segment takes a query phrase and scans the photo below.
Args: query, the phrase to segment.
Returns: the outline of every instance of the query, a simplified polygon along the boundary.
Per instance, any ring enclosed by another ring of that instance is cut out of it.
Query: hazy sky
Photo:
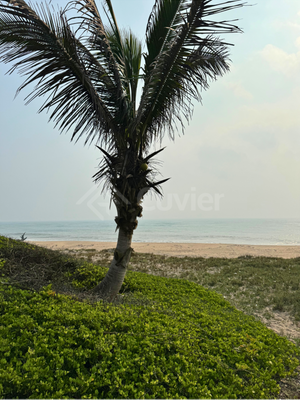
[[[210,89],[203,94],[202,104],[195,104],[193,120],[186,127],[185,135],[176,138],[175,143],[167,139],[161,144],[168,146],[160,156],[162,176],[173,178],[164,185],[164,201],[149,197],[145,201],[144,219],[197,218],[271,218],[300,217],[300,0],[257,0],[256,5],[227,13],[222,18],[230,19],[239,18],[238,25],[244,30],[244,34],[227,35],[227,39],[235,44],[231,51],[232,67],[226,76],[211,84]],[[70,142],[70,133],[60,135],[45,113],[37,114],[41,99],[25,107],[23,100],[27,92],[23,92],[14,100],[15,91],[22,82],[17,74],[5,75],[8,66],[0,63],[0,110],[1,114],[0,137],[0,221],[32,221],[110,219],[115,215],[115,209],[109,210],[109,196],[101,196],[101,189],[94,185],[91,178],[100,160],[100,155],[93,145],[84,147],[84,139],[75,144]],[[112,0],[120,27],[130,27],[140,38],[144,37],[146,23],[154,0]],[[66,1],[52,1],[64,5]]]

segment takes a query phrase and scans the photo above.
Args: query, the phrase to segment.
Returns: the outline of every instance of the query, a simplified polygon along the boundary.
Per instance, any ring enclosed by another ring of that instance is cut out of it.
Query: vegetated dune
[[[236,309],[220,295],[197,284],[186,280],[160,277],[138,272],[128,271],[122,290],[116,302],[109,304],[89,296],[89,291],[105,274],[108,269],[86,262],[80,263],[65,255],[28,244],[0,237],[0,254],[2,275],[0,289],[1,302],[0,393],[2,398],[192,398],[270,398],[279,392],[278,381],[293,372],[299,363],[300,351],[294,344],[265,327],[262,323]],[[12,282],[10,275],[17,267],[29,271],[48,270],[47,280],[56,275],[58,285],[58,276],[75,289],[73,295],[59,294],[50,284],[39,291],[20,288],[21,280]]]

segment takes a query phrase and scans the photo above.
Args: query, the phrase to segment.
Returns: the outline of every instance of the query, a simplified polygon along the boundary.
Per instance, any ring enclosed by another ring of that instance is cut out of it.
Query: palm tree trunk
[[[123,283],[127,269],[131,256],[132,250],[131,246],[132,238],[132,233],[129,233],[120,227],[119,230],[118,239],[116,249],[114,253],[114,257],[111,263],[109,270],[104,278],[92,291],[104,299],[108,301],[112,301],[116,296],[119,292]]]

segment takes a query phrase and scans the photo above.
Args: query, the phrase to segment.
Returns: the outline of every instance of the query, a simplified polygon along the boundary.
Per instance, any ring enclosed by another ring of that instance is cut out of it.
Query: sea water
[[[133,242],[168,242],[191,243],[216,243],[262,245],[300,245],[300,219],[230,219],[154,220],[141,219],[133,238]],[[27,240],[38,241],[91,241],[114,242],[117,238],[116,226],[114,221],[99,221],[73,221],[29,222],[0,222],[0,234],[18,239],[25,233]]]

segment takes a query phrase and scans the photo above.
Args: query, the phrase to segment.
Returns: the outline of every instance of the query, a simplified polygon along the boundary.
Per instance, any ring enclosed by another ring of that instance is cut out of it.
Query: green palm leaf
[[[138,83],[140,78],[141,58],[141,43],[131,31],[123,31],[121,40],[119,42],[119,36],[115,34],[115,30],[107,31],[107,33],[111,48],[117,61],[118,62],[124,90],[126,91],[126,95],[129,103],[128,124],[130,123],[136,112],[136,100]]]
[[[158,56],[161,55],[176,34],[176,27],[178,25],[183,4],[186,1],[180,0],[164,0],[166,1],[156,0],[149,18],[146,30],[146,43],[148,52],[145,58],[145,75],[147,76],[150,70],[154,68],[155,64],[158,60]]]
[[[115,59],[108,39],[106,30],[104,26],[97,6],[94,0],[74,0],[69,3],[67,10],[75,8],[79,16],[69,19],[73,20],[79,31],[83,31],[80,37],[87,47],[94,55],[98,59],[100,64],[103,65],[107,73],[115,83],[117,90],[117,96],[116,101],[122,102],[124,98],[124,94],[121,79],[119,72],[118,65]]]
[[[51,108],[52,112],[49,118],[54,120],[61,130],[74,129],[72,139],[76,136],[87,135],[86,141],[96,138],[108,142],[111,138],[111,134],[118,132],[118,127],[114,120],[114,114],[116,109],[114,84],[107,76],[106,72],[85,47],[74,35],[63,13],[51,14],[48,8],[41,5],[38,10],[34,10],[21,0],[15,0],[12,6],[3,0],[0,3],[0,60],[6,63],[15,62],[10,72],[18,69],[27,79],[19,89],[19,91],[31,83],[36,83],[35,88],[27,98],[27,103],[40,96],[48,96],[39,111]],[[96,79],[98,84],[93,85]]]
[[[244,5],[240,1],[236,0],[215,4],[210,0],[194,0],[190,1],[182,0],[156,0],[147,28],[147,38],[148,50],[145,63],[145,84],[137,117],[133,125],[132,130],[138,129],[145,148],[154,140],[163,136],[167,129],[172,139],[174,135],[174,129],[177,120],[183,128],[183,117],[188,120],[191,115],[193,108],[192,101],[201,99],[199,88],[206,89],[210,81],[223,74],[229,69],[227,48],[229,46],[215,35],[226,32],[240,32],[238,28],[229,21],[216,22],[209,19],[216,14]],[[160,37],[156,47],[154,39]]]
[[[108,18],[110,24],[110,28],[105,28],[94,0],[76,0],[71,3],[81,15],[73,19],[80,21],[79,28],[85,32],[81,36],[86,46],[98,61],[106,69],[107,73],[115,83],[118,89],[114,98],[116,105],[115,121],[120,126],[120,130],[119,134],[114,136],[112,144],[124,149],[129,133],[122,128],[128,126],[135,115],[136,105],[136,96],[138,81],[140,77],[141,53],[141,42],[130,32],[124,31],[120,32],[115,17],[111,1],[107,0],[104,1],[104,10]]]

